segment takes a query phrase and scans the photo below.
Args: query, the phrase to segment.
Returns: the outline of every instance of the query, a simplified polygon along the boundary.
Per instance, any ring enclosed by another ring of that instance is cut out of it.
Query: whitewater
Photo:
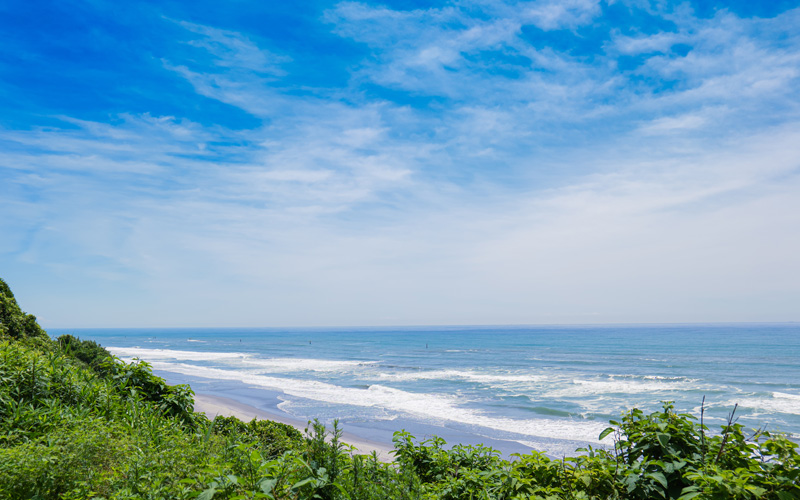
[[[98,342],[123,360],[143,359],[171,383],[189,383],[196,392],[225,396],[266,410],[305,421],[316,418],[329,425],[336,418],[348,430],[377,441],[390,442],[392,432],[403,428],[422,438],[439,435],[450,441],[494,446],[506,454],[535,448],[556,456],[573,454],[576,447],[611,445],[610,440],[597,440],[609,420],[634,407],[654,412],[666,401],[673,401],[677,411],[699,415],[701,402],[705,396],[705,421],[712,429],[724,423],[736,403],[738,422],[748,427],[788,433],[795,440],[800,436],[800,325],[796,324],[736,325],[642,325],[608,326],[368,328],[124,329],[50,330],[53,335],[68,333]]]

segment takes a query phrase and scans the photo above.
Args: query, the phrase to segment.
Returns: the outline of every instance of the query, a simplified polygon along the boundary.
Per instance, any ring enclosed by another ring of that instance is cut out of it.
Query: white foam
[[[642,381],[628,379],[592,380],[573,379],[572,385],[547,393],[552,397],[582,397],[600,394],[635,394],[684,390],[694,388],[688,380],[647,379]]]
[[[289,395],[328,403],[380,408],[405,413],[438,421],[450,421],[531,436],[559,439],[570,439],[596,443],[598,435],[606,426],[600,423],[559,419],[537,419],[525,420],[491,417],[473,409],[465,408],[458,405],[467,402],[451,396],[409,392],[377,384],[373,384],[366,389],[342,387],[314,380],[304,380],[266,376],[239,370],[235,371],[201,367],[185,364],[154,362],[152,368],[188,375],[227,380],[235,380],[262,387],[282,391]]]
[[[771,397],[767,398],[750,398],[738,401],[740,407],[762,410],[779,413],[800,415],[800,395],[778,392],[772,392]]]
[[[520,383],[541,382],[547,378],[540,375],[492,374],[473,371],[451,370],[436,370],[434,371],[429,371],[394,373],[383,372],[378,374],[379,377],[386,380],[399,381],[424,380],[454,380],[458,379],[472,381],[482,383]]]
[[[253,367],[260,368],[264,371],[286,372],[291,371],[338,371],[374,363],[357,361],[296,358],[259,358],[247,353],[231,352],[207,352],[159,349],[108,347],[109,352],[126,360],[137,358],[147,361],[173,359],[179,361],[218,361],[235,368],[244,367]]]
[[[545,452],[545,455],[555,459],[560,459],[564,457],[576,456],[576,443],[568,441],[564,442],[545,440],[534,441],[524,440],[516,440],[521,444],[529,448]],[[596,450],[601,449],[613,450],[613,439],[610,435],[600,443],[592,443],[592,447]]]
[[[658,380],[675,381],[692,382],[696,382],[696,379],[688,379],[685,377],[677,376],[669,377],[671,376],[648,375],[643,377],[646,380]]]
[[[234,352],[230,353],[189,351],[162,349],[132,348],[114,347],[107,347],[106,349],[113,354],[121,358],[138,358],[147,361],[155,359],[161,360],[170,359],[192,361],[210,361],[230,359],[242,359],[250,356],[245,353],[238,353]]]
[[[263,358],[249,357],[242,360],[243,364],[247,366],[260,368],[265,371],[278,372],[303,371],[335,371],[352,370],[362,366],[376,364],[372,362],[344,360],[333,360],[306,358]]]

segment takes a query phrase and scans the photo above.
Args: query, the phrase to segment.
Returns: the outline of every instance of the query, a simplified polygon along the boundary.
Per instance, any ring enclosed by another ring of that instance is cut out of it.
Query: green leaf
[[[299,481],[292,486],[292,489],[298,489],[307,484],[315,480],[313,479],[315,478],[307,478],[300,481]]]
[[[278,481],[276,478],[265,478],[259,481],[259,487],[261,491],[270,496],[274,488]]]
[[[601,432],[598,439],[601,440],[607,436],[611,433],[614,432],[615,429],[611,427],[609,427],[607,428]]]
[[[655,480],[661,484],[665,489],[668,488],[668,483],[666,478],[663,473],[658,472],[654,472],[647,475],[649,476],[649,477]]]
[[[633,492],[636,488],[639,477],[635,474],[632,473],[627,476],[626,477],[624,481],[626,483],[627,487],[627,492],[629,493]]]
[[[216,488],[214,487],[210,487],[202,492],[197,498],[197,500],[211,500],[216,492]]]
[[[333,483],[333,485],[341,492],[344,497],[349,499],[352,498],[351,494],[345,488],[345,487],[337,483]]]
[[[666,447],[671,437],[669,434],[663,433],[657,433],[657,438],[662,447]]]

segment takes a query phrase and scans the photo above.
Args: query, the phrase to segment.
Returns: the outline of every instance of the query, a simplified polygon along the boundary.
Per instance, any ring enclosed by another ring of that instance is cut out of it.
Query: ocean
[[[196,392],[228,397],[259,408],[305,421],[316,418],[329,425],[336,418],[345,430],[375,441],[390,443],[392,432],[404,428],[422,440],[438,434],[452,444],[487,444],[506,455],[536,449],[557,457],[573,455],[577,447],[611,445],[610,437],[599,443],[598,434],[613,420],[634,406],[651,412],[660,409],[663,401],[673,401],[677,410],[698,415],[705,396],[705,423],[717,430],[738,403],[735,416],[744,427],[784,432],[800,440],[800,324],[722,324],[718,325],[675,325],[475,327],[172,329],[50,329],[50,335],[70,334],[96,341],[124,360],[138,358],[151,364],[155,372],[172,383],[189,383]]]

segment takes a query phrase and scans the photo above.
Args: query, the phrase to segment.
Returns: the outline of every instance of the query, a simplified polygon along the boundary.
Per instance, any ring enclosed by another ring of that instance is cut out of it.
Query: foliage
[[[743,427],[735,423],[733,410],[721,433],[711,436],[707,435],[708,428],[689,414],[676,414],[671,403],[665,402],[662,411],[646,415],[641,410],[635,409],[626,414],[621,423],[611,422],[617,425],[618,438],[615,444],[615,462],[624,476],[626,498],[663,498],[687,500],[691,498],[800,498],[800,455],[796,452],[797,444],[782,435],[773,435],[765,431],[755,431],[748,438]]]
[[[111,363],[106,366],[115,389],[123,394],[142,399],[144,401],[152,404],[159,413],[180,419],[182,423],[191,427],[196,423],[197,417],[193,410],[193,393],[189,387],[185,385],[170,386],[161,378],[154,375],[151,370],[150,365],[142,361],[128,364],[122,363]]]
[[[46,333],[38,324],[35,316],[23,312],[18,305],[14,296],[10,288],[4,280],[0,277],[0,337],[4,336],[8,336],[14,339],[19,339],[29,337],[46,337]]]
[[[434,437],[420,442],[407,432],[395,432],[395,462],[383,463],[374,456],[359,455],[341,440],[341,431],[335,421],[331,432],[318,422],[311,423],[304,436],[289,425],[257,420],[246,423],[232,417],[218,417],[212,421],[193,411],[192,391],[186,386],[170,386],[153,374],[147,362],[123,363],[95,343],[64,335],[54,342],[18,308],[6,283],[1,281],[0,342],[0,498],[17,499],[315,499],[324,500],[413,499],[417,500],[496,499],[670,499],[674,500],[761,499],[800,499],[800,460],[796,443],[784,436],[763,431],[748,432],[731,417],[717,434],[690,415],[676,413],[670,402],[651,414],[633,408],[599,436],[614,436],[613,449],[579,449],[580,455],[557,460],[535,451],[506,460],[490,447],[457,445],[448,449],[444,440]]]
[[[57,341],[60,348],[68,355],[81,361],[98,373],[104,375],[110,372],[109,364],[113,362],[113,356],[101,346],[94,341],[86,340],[81,340],[68,334],[58,337]]]
[[[235,417],[217,416],[214,420],[212,426],[215,434],[245,441],[254,445],[264,456],[271,457],[279,456],[291,449],[302,440],[302,434],[292,426],[277,422],[254,419],[246,424]]]

